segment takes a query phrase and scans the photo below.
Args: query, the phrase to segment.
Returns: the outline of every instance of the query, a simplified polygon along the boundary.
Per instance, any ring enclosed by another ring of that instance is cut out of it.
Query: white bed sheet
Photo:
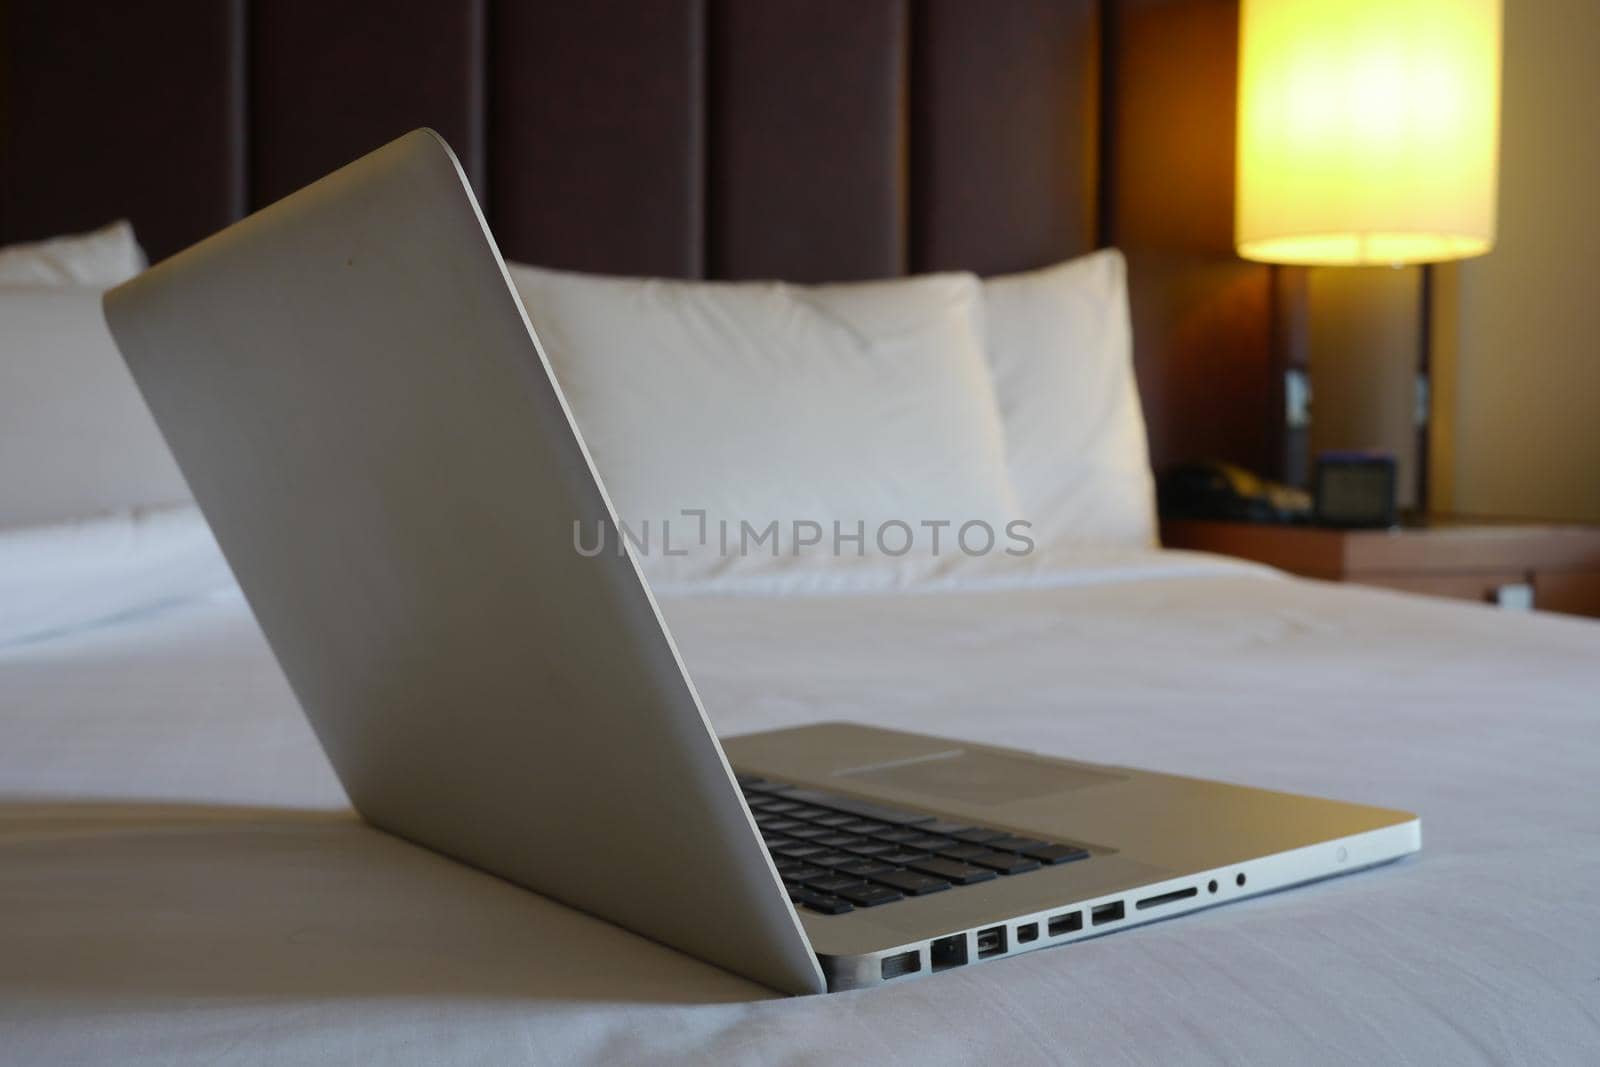
[[[673,599],[665,607],[717,727],[728,734],[835,717],[1393,806],[1423,814],[1424,853],[1397,865],[1050,951],[860,993],[787,1000],[685,956],[371,830],[356,821],[237,592],[228,589],[80,625],[0,644],[0,1063],[223,1063],[922,1062],[1586,1062],[1600,1043],[1600,625],[1298,581],[1167,554],[1094,567],[1018,590],[824,599]]]

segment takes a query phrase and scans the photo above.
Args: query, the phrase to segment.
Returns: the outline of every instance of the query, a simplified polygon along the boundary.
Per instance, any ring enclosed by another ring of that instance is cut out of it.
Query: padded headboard
[[[158,3],[0,0],[0,243],[80,230],[127,215],[154,259],[171,253],[412,127],[432,125],[457,149],[507,257],[569,269],[686,277],[845,280],[958,267],[990,274],[1039,266],[1114,242],[1130,253],[1139,366],[1156,459],[1218,454],[1260,466],[1269,446],[1267,273],[1231,256],[1233,0],[584,0],[165,0]]]

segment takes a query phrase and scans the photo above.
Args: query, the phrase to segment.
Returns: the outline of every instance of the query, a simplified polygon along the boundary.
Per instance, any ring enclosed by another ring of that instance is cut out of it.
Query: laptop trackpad
[[[926,794],[930,799],[984,806],[996,806],[1031,800],[1120,780],[1124,775],[1020,756],[952,749],[946,751],[836,772],[835,776],[883,785],[898,790]]]

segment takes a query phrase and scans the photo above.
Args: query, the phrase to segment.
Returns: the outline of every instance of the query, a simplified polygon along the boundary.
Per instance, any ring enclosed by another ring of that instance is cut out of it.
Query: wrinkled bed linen
[[[1600,1042],[1600,666],[1600,624],[1294,580],[1199,557],[1152,553],[986,590],[825,598],[666,598],[667,617],[718,730],[726,734],[841,718],[1407,809],[1423,816],[1424,852],[1388,867],[1028,956],[859,993],[790,1000],[632,934],[372,830],[355,819],[240,597],[227,581],[168,558],[170,589],[133,563],[122,579],[139,587],[97,604],[49,602],[43,582],[68,591],[75,549],[53,545],[64,573],[0,576],[39,608],[5,615],[12,639],[0,642],[0,1063],[746,1063],[897,1062],[1117,1063],[1588,1062]]]

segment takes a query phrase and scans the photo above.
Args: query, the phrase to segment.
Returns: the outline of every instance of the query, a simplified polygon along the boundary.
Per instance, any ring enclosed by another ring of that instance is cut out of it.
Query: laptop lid
[[[823,978],[645,581],[627,549],[586,557],[574,549],[574,522],[621,547],[612,509],[455,156],[433,131],[417,130],[162,263],[105,296],[106,317],[117,342],[315,732],[356,808],[375,825],[788,993],[822,992]]]

